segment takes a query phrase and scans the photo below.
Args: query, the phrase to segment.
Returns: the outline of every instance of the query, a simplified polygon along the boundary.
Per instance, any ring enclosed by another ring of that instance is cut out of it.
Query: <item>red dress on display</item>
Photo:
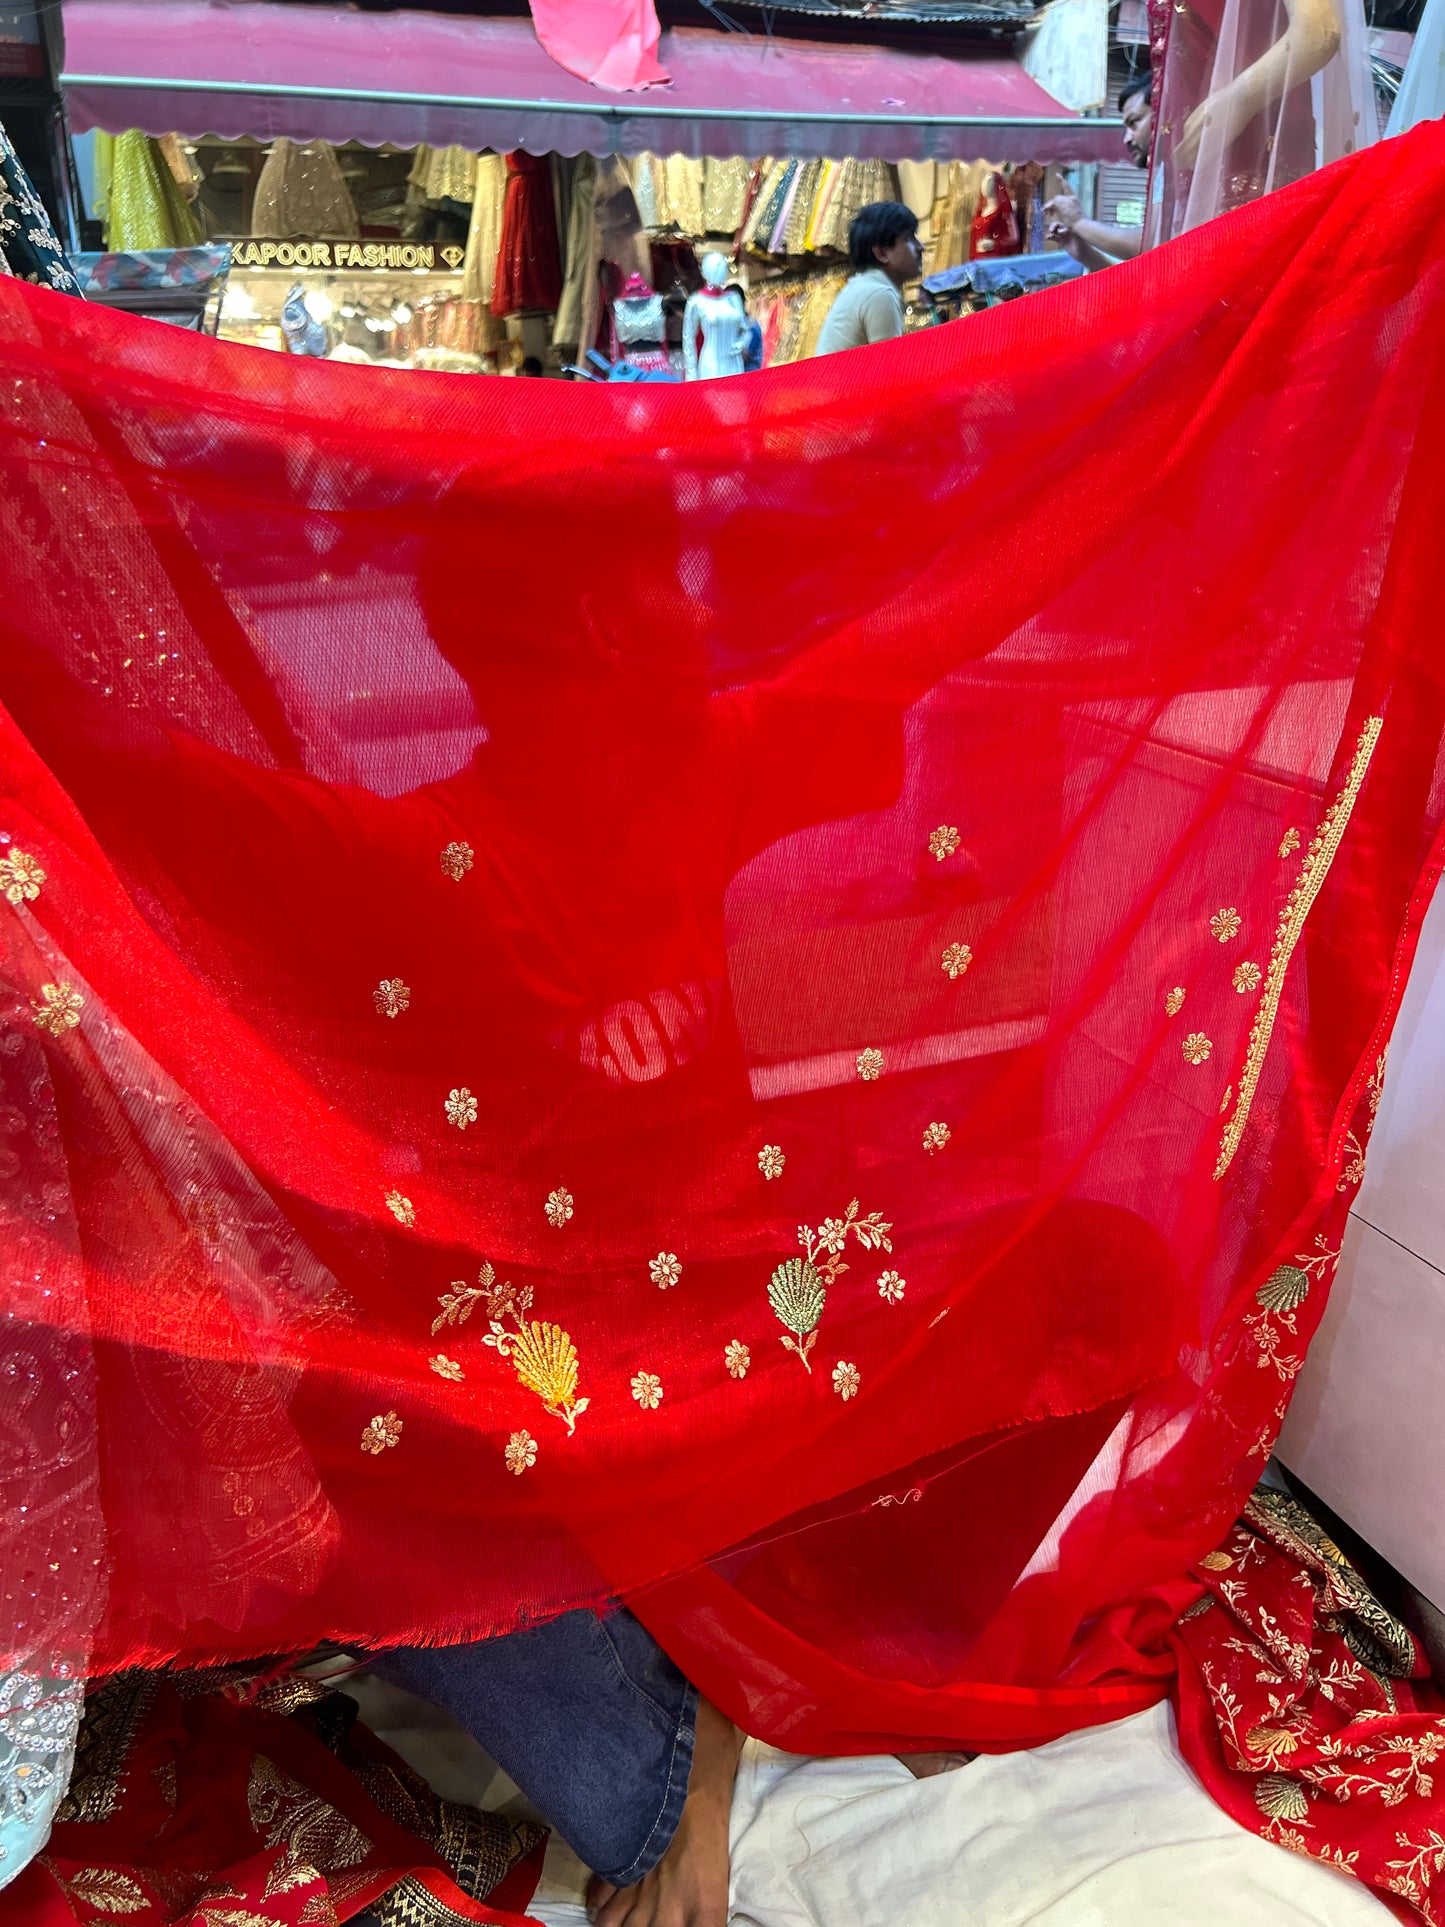
[[[985,178],[978,208],[970,229],[970,257],[987,259],[1018,254],[1021,250],[1020,232],[1008,188],[1001,173],[993,172]]]
[[[501,236],[491,309],[498,318],[528,311],[554,311],[560,302],[563,278],[548,157],[519,152],[507,155],[508,175]]]

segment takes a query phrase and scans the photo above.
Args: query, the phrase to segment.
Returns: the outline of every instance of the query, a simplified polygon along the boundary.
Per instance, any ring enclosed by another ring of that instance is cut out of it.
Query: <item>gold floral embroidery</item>
[[[1285,1264],[1278,1267],[1257,1289],[1255,1295],[1256,1303],[1266,1311],[1277,1314],[1290,1314],[1308,1297],[1311,1282],[1308,1274],[1296,1265]]]
[[[1217,1115],[1223,1116],[1228,1110],[1233,1097],[1233,1085],[1227,1085],[1221,1101]]]
[[[511,1433],[504,1455],[506,1466],[510,1472],[519,1477],[536,1463],[538,1452],[538,1443],[527,1430],[523,1429]]]
[[[382,979],[372,996],[377,1013],[393,1019],[408,1009],[410,1001],[410,990],[401,978]]]
[[[839,1361],[833,1369],[832,1378],[833,1389],[845,1403],[856,1395],[860,1387],[861,1379],[858,1369],[854,1364],[846,1361]]]
[[[397,1188],[386,1192],[385,1201],[387,1207],[400,1223],[410,1229],[415,1223],[415,1208],[411,1200],[404,1195]]]
[[[787,1259],[775,1269],[768,1287],[769,1302],[779,1322],[786,1328],[781,1344],[796,1355],[811,1374],[810,1354],[816,1342],[818,1324],[825,1308],[828,1288],[849,1268],[841,1256],[851,1235],[863,1250],[893,1251],[889,1236],[892,1226],[876,1211],[860,1217],[858,1199],[853,1199],[842,1218],[827,1218],[815,1231],[804,1225],[798,1227],[798,1238],[806,1257]]]
[[[947,1145],[951,1137],[950,1127],[945,1122],[932,1122],[926,1126],[923,1135],[923,1149],[929,1154],[942,1149]]]
[[[1391,1860],[1385,1864],[1392,1870],[1391,1877],[1383,1883],[1386,1889],[1412,1902],[1428,1920],[1433,1917],[1424,1910],[1429,1906],[1433,1876],[1445,1870],[1445,1834],[1435,1828],[1425,1828],[1424,1842],[1412,1839],[1406,1830],[1396,1832],[1396,1844],[1407,1851],[1409,1858]]]
[[[682,1267],[675,1254],[662,1252],[649,1261],[649,1270],[652,1282],[662,1290],[675,1286],[679,1281]]]
[[[1300,847],[1301,839],[1298,829],[1292,826],[1285,831],[1278,847],[1278,854],[1281,859],[1286,858]]]
[[[48,875],[38,859],[19,849],[13,849],[0,860],[0,894],[13,906],[36,900]]]
[[[765,1180],[774,1180],[782,1174],[786,1161],[785,1154],[778,1145],[764,1145],[758,1155],[758,1167]]]
[[[1246,994],[1258,988],[1263,978],[1263,973],[1260,967],[1252,961],[1244,961],[1237,965],[1233,971],[1231,981],[1236,992]]]
[[[1198,1563],[1202,1569],[1213,1571],[1228,1571],[1234,1566],[1234,1560],[1231,1555],[1219,1550],[1214,1550],[1204,1555]]]
[[[955,980],[967,971],[973,959],[973,954],[969,944],[962,942],[953,942],[944,949],[941,960],[942,968],[951,980]]]
[[[446,1322],[464,1322],[479,1295],[486,1298],[490,1329],[482,1342],[510,1362],[521,1384],[542,1399],[544,1411],[564,1422],[570,1435],[575,1429],[576,1419],[589,1408],[590,1399],[576,1397],[580,1367],[575,1347],[568,1333],[554,1324],[527,1319],[533,1296],[531,1286],[517,1288],[508,1283],[497,1284],[492,1266],[485,1263],[480,1274],[480,1291],[456,1284],[453,1299],[442,1298],[443,1312],[433,1329]]]
[[[544,1213],[549,1224],[555,1228],[562,1228],[570,1221],[574,1214],[574,1200],[567,1188],[559,1186],[548,1195],[544,1205]]]
[[[478,1101],[468,1087],[454,1087],[449,1093],[444,1106],[448,1121],[461,1131],[477,1121]]]
[[[489,1262],[481,1266],[478,1285],[469,1287],[462,1281],[453,1281],[450,1292],[439,1295],[438,1302],[443,1308],[432,1324],[431,1333],[434,1337],[445,1327],[465,1324],[478,1303],[491,1297],[495,1283],[495,1271]],[[508,1285],[501,1289],[504,1296],[503,1311],[494,1315],[500,1316],[515,1306],[524,1313],[530,1306],[532,1295],[530,1286],[517,1291]]]
[[[961,840],[959,830],[954,826],[941,825],[932,831],[928,840],[928,849],[937,861],[941,862],[956,852],[960,845]]]
[[[1365,1126],[1365,1141],[1352,1129],[1347,1132],[1343,1152],[1344,1160],[1337,1189],[1340,1194],[1361,1183],[1366,1169],[1365,1147],[1382,1099],[1386,1057],[1381,1053],[1367,1085],[1368,1121]]]
[[[1281,913],[1261,998],[1251,1029],[1235,1107],[1226,1124],[1213,1174],[1216,1181],[1223,1177],[1239,1147],[1251,1111],[1280,1004],[1286,971],[1307,919],[1342,842],[1382,728],[1382,717],[1369,717],[1361,729],[1345,784],[1325,815],[1308,848],[1294,886]]]
[[[1238,910],[1232,906],[1226,906],[1218,910],[1209,920],[1209,928],[1212,935],[1221,943],[1229,942],[1237,936],[1242,926],[1242,918]]]
[[[1271,1764],[1297,1750],[1300,1743],[1297,1735],[1285,1728],[1260,1723],[1249,1730],[1245,1737],[1245,1746],[1251,1752],[1261,1755]]]
[[[1308,1803],[1305,1787],[1297,1780],[1284,1774],[1263,1774],[1256,1781],[1253,1788],[1255,1801],[1261,1812],[1271,1819],[1298,1822],[1306,1821],[1308,1816]]]
[[[906,1287],[906,1282],[896,1270],[889,1269],[881,1273],[877,1281],[879,1296],[892,1306],[902,1302]]]
[[[364,1430],[361,1439],[361,1450],[374,1455],[380,1455],[386,1449],[395,1447],[399,1443],[403,1428],[403,1423],[394,1410],[372,1418]]]
[[[639,1372],[631,1379],[631,1395],[644,1411],[655,1411],[659,1406],[663,1396],[663,1390],[660,1378],[654,1374],[646,1372]]]
[[[85,999],[67,983],[50,983],[42,986],[39,999],[32,1000],[35,1025],[57,1038],[64,1036],[65,1030],[78,1026]]]
[[[859,1053],[856,1062],[857,1073],[862,1081],[875,1081],[881,1076],[884,1062],[882,1051],[869,1047]]]
[[[727,1371],[732,1378],[741,1379],[746,1376],[751,1364],[751,1355],[749,1346],[742,1341],[734,1340],[725,1347],[724,1358]]]
[[[1205,1033],[1198,1031],[1190,1033],[1185,1039],[1181,1047],[1183,1056],[1188,1063],[1194,1066],[1202,1065],[1210,1057],[1213,1047],[1212,1042]]]
[[[1183,986],[1176,985],[1166,992],[1164,1000],[1164,1007],[1166,1014],[1172,1017],[1182,1008],[1186,998],[1186,992]]]
[[[269,1848],[285,1845],[282,1867],[299,1870],[303,1865],[312,1875],[317,1868],[329,1872],[355,1866],[372,1851],[372,1839],[337,1809],[272,1763],[266,1756],[257,1754],[252,1761],[247,1788],[247,1803],[250,1820]]]
[[[123,1915],[148,1911],[150,1903],[141,1887],[134,1879],[117,1869],[100,1867],[83,1868],[68,1876],[62,1877],[43,1855],[42,1860],[52,1873],[68,1898],[101,1915]]]
[[[428,1359],[429,1368],[440,1377],[451,1382],[459,1382],[464,1379],[463,1367],[455,1360],[443,1353],[439,1353]]]
[[[440,861],[443,872],[452,880],[459,881],[473,867],[474,852],[470,844],[464,841],[452,841],[441,852]]]

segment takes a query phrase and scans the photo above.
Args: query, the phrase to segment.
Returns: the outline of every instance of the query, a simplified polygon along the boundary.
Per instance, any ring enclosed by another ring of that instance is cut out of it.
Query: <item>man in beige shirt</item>
[[[899,336],[904,332],[903,287],[918,276],[922,258],[915,214],[901,203],[879,202],[862,207],[849,228],[849,252],[853,273],[833,303],[820,331],[814,354],[824,355]]]

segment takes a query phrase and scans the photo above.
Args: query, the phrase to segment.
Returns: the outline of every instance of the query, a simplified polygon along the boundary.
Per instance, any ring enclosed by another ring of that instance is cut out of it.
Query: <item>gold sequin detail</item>
[[[741,1379],[746,1376],[751,1364],[751,1355],[749,1346],[741,1341],[733,1340],[725,1347],[724,1358],[727,1371],[732,1378]]]
[[[967,971],[973,959],[973,954],[969,945],[963,942],[955,942],[948,945],[943,952],[941,961],[943,969],[951,980],[955,980]]]
[[[1300,832],[1295,827],[1291,826],[1286,831],[1278,847],[1278,854],[1280,858],[1286,858],[1300,847],[1301,839]]]
[[[833,1369],[832,1382],[834,1391],[846,1402],[856,1396],[861,1384],[861,1377],[857,1367],[849,1361],[839,1361]]]
[[[1379,716],[1365,719],[1344,785],[1322,820],[1306,852],[1297,879],[1281,913],[1264,985],[1251,1030],[1235,1106],[1226,1123],[1213,1175],[1216,1180],[1221,1179],[1239,1148],[1257,1089],[1279,1007],[1287,968],[1308,916],[1342,842],[1384,723]]]
[[[1182,1046],[1182,1053],[1187,1062],[1195,1066],[1203,1064],[1209,1057],[1212,1051],[1212,1042],[1204,1032],[1196,1031],[1189,1034],[1185,1039]]]
[[[662,1252],[649,1261],[649,1270],[652,1282],[662,1290],[675,1286],[679,1282],[682,1267],[675,1254]]]
[[[935,1121],[925,1127],[922,1140],[924,1151],[930,1154],[945,1147],[951,1139],[950,1127],[945,1122]]]
[[[859,1053],[856,1062],[857,1073],[862,1081],[875,1081],[881,1076],[884,1061],[882,1051],[869,1047]]]
[[[1167,992],[1164,999],[1164,1007],[1167,1015],[1173,1017],[1182,1007],[1186,998],[1186,992],[1184,987],[1176,985]]]
[[[377,1013],[393,1019],[408,1009],[411,994],[408,986],[399,978],[382,980],[372,994]]]
[[[32,1000],[35,1024],[42,1030],[58,1038],[67,1030],[78,1026],[85,998],[67,983],[50,983],[42,986],[39,999]]]
[[[929,851],[937,861],[941,862],[958,850],[961,840],[959,830],[953,826],[941,825],[933,830],[929,837],[928,844]]]
[[[399,1443],[403,1428],[403,1423],[394,1410],[372,1418],[364,1430],[361,1439],[361,1449],[369,1454],[378,1455]]]
[[[455,1360],[442,1353],[440,1353],[428,1359],[429,1368],[442,1379],[458,1383],[464,1379],[463,1367]]]
[[[764,1145],[757,1156],[758,1167],[765,1180],[774,1180],[782,1174],[786,1161],[785,1155],[780,1146],[772,1145]]]
[[[1234,989],[1241,994],[1246,994],[1258,988],[1263,978],[1261,967],[1252,961],[1245,961],[1236,966],[1231,979]]]
[[[566,1187],[558,1187],[549,1194],[544,1205],[544,1212],[548,1222],[555,1228],[562,1228],[570,1221],[574,1213],[574,1199]]]
[[[1236,907],[1227,906],[1219,909],[1209,920],[1209,928],[1212,936],[1222,943],[1230,942],[1238,935],[1242,925],[1242,918]]]
[[[12,849],[7,856],[0,857],[0,893],[13,907],[36,899],[48,876],[38,859],[19,849]]]
[[[656,1410],[660,1404],[663,1396],[663,1390],[660,1378],[654,1374],[646,1372],[638,1372],[631,1380],[631,1395],[645,1412]]]
[[[539,1445],[529,1432],[524,1429],[511,1433],[504,1456],[508,1471],[519,1477],[536,1463]]]
[[[474,866],[474,852],[471,845],[464,841],[454,841],[447,844],[440,854],[441,869],[449,878],[458,881]]]
[[[399,1190],[394,1189],[386,1193],[385,1200],[387,1207],[401,1224],[409,1228],[415,1225],[415,1209],[411,1200],[402,1194]]]
[[[478,1114],[478,1101],[467,1087],[456,1087],[449,1092],[445,1105],[445,1111],[448,1121],[462,1131],[476,1122]]]

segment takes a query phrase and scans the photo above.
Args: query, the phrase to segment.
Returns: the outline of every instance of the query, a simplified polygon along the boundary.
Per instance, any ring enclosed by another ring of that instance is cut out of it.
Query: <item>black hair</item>
[[[905,234],[917,234],[918,219],[907,206],[896,202],[882,201],[865,205],[853,219],[849,231],[849,259],[854,272],[860,272],[878,267],[874,252],[875,247],[888,247]]]
[[[522,376],[541,377],[544,371],[542,363],[537,357],[529,355],[523,359],[519,371]]]
[[[1147,101],[1152,101],[1152,76],[1148,68],[1130,78],[1121,88],[1117,100],[1118,111],[1122,114],[1128,101],[1141,93]]]

